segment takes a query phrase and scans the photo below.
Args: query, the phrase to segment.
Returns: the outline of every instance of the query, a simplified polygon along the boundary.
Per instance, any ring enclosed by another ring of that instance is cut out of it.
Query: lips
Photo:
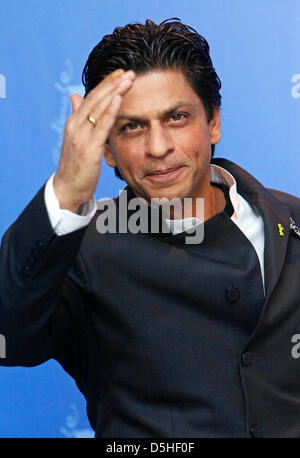
[[[177,167],[173,167],[162,169],[158,169],[154,171],[147,174],[146,176],[163,175],[174,171],[180,168],[182,166],[175,166]]]
[[[157,169],[154,171],[146,175],[145,178],[147,180],[153,185],[157,186],[162,187],[170,186],[176,183],[181,176],[182,172],[185,168],[184,166],[177,166],[175,167],[170,167],[162,169]]]

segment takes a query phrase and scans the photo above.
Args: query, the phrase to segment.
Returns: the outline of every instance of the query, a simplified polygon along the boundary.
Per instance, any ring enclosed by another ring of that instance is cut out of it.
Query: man
[[[130,24],[103,38],[90,55],[84,70],[85,98],[72,94],[73,111],[67,121],[58,169],[5,234],[1,251],[1,332],[7,339],[7,356],[0,364],[32,366],[54,357],[74,379],[87,400],[87,415],[98,437],[300,437],[300,375],[297,348],[300,316],[299,301],[300,233],[295,222],[300,221],[300,201],[295,197],[265,188],[237,165],[225,159],[211,159],[215,144],[220,140],[220,81],[212,65],[207,42],[194,30],[175,19],[157,25],[148,19],[145,24]],[[104,206],[98,211],[93,195],[99,179],[102,157],[128,185],[118,198],[107,201],[105,205],[116,210],[116,230],[105,231],[101,222]],[[147,231],[128,231],[134,207],[129,204],[136,198],[146,203]],[[159,199],[176,199],[182,204],[166,216],[164,211],[153,212]],[[198,227],[204,228],[202,243],[186,243],[186,237]],[[197,211],[197,199],[205,199],[202,219]],[[152,224],[158,215],[159,230],[151,232]]]

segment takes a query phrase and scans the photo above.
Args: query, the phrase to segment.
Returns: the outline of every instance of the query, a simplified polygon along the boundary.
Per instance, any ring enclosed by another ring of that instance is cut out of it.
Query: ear
[[[211,140],[211,144],[215,144],[219,142],[221,137],[220,130],[220,112],[216,107],[214,110],[213,118],[210,120],[209,125],[210,134]]]
[[[117,166],[111,149],[108,140],[105,145],[105,148],[104,155],[107,165],[111,167],[115,167]]]

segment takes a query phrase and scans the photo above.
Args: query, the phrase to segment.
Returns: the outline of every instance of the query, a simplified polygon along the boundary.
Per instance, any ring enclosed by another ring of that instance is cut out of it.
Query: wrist
[[[80,207],[90,199],[80,198],[75,198],[75,193],[73,192],[63,184],[55,174],[53,180],[53,187],[55,195],[59,203],[60,209],[68,210],[73,213],[78,214]]]

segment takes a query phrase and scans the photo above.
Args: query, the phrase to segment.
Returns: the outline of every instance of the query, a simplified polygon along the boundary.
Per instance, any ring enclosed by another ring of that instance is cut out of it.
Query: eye
[[[180,121],[184,118],[187,118],[185,117],[187,116],[182,113],[175,113],[171,116],[170,120],[171,119],[175,121]]]
[[[130,131],[134,130],[140,126],[140,124],[136,122],[132,122],[134,121],[130,122],[121,127],[121,131],[123,131],[130,130]]]

